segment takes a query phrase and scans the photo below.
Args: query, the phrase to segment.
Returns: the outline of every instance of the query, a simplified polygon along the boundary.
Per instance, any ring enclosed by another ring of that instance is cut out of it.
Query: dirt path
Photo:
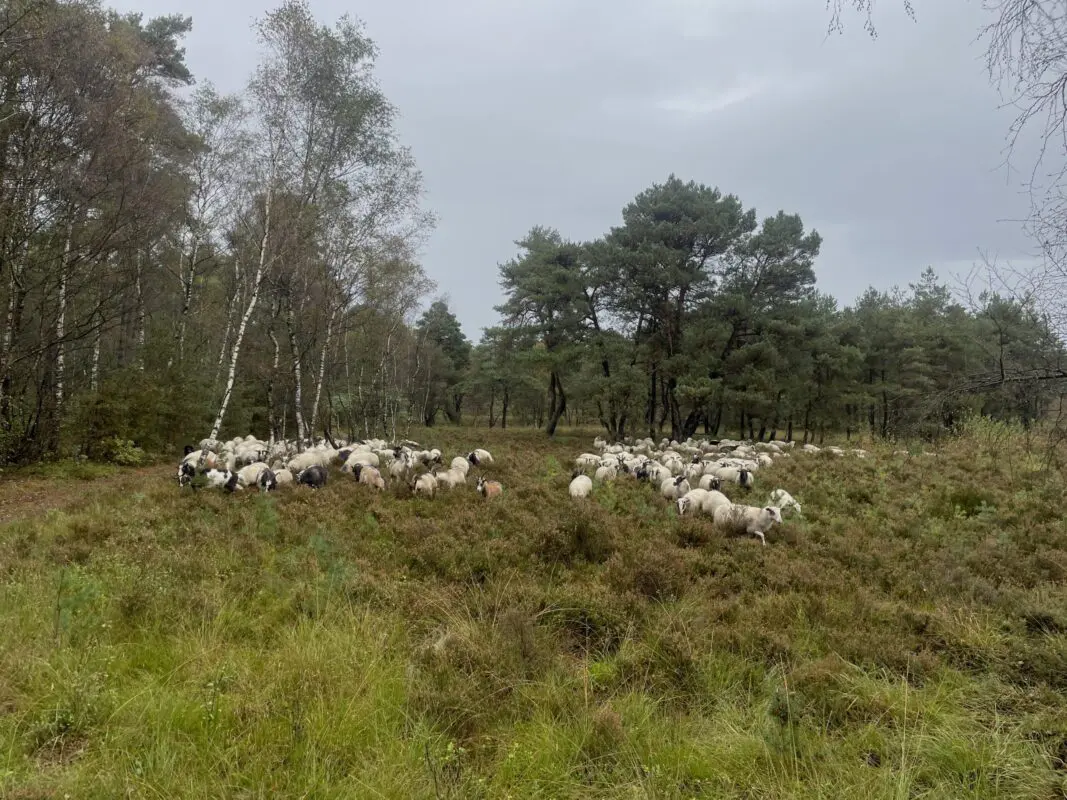
[[[167,474],[168,466],[156,465],[125,470],[117,474],[90,480],[70,478],[11,477],[0,480],[0,525],[43,514],[52,509],[64,509],[83,501],[100,490],[129,484],[131,488],[149,478],[162,478]]]

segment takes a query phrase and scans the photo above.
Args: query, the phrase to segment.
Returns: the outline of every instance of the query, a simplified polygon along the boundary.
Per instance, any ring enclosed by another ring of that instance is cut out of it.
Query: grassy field
[[[780,485],[801,500],[805,514],[768,534],[767,548],[753,538],[722,538],[705,519],[680,518],[649,486],[619,480],[581,504],[566,496],[572,458],[591,446],[592,430],[547,441],[535,432],[442,430],[425,441],[451,453],[486,445],[498,461],[487,472],[505,483],[505,496],[487,504],[469,487],[430,501],[391,490],[379,496],[336,472],[322,492],[298,489],[273,495],[178,492],[170,465],[137,471],[73,468],[3,476],[0,493],[0,796],[10,798],[376,798],[696,798],[1067,798],[1067,485],[1018,435],[985,425],[938,448],[939,457],[901,457],[873,446],[870,460],[796,456],[758,474],[756,499]]]

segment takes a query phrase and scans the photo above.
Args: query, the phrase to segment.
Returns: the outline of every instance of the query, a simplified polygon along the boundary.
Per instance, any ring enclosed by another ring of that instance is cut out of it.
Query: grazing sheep
[[[395,458],[393,462],[389,464],[388,469],[390,476],[395,479],[403,479],[411,466],[410,458],[407,452],[403,452]]]
[[[454,466],[447,470],[439,470],[433,474],[438,482],[439,486],[451,489],[466,483],[467,472]]]
[[[714,514],[714,525],[736,533],[747,533],[759,537],[762,543],[766,546],[765,532],[771,528],[774,524],[782,522],[780,509],[775,506],[761,507],[731,504],[717,508]]]
[[[613,466],[602,466],[597,468],[593,479],[598,482],[603,482],[609,480],[613,480],[617,475],[617,469]]]
[[[285,468],[274,471],[276,486],[288,485],[294,483],[295,478],[292,472]]]
[[[374,487],[380,491],[384,491],[386,487],[384,479],[377,467],[358,464],[354,466],[352,471],[355,478],[358,483]]]
[[[689,511],[713,515],[720,506],[731,505],[731,501],[722,493],[716,490],[707,490],[698,488],[691,490],[679,498],[678,503],[679,514],[683,515]]]
[[[572,498],[584,498],[589,495],[593,487],[592,480],[587,476],[576,470],[569,485],[569,493]]]
[[[195,465],[183,461],[179,463],[177,470],[177,478],[179,486],[183,487],[190,484],[193,480],[196,474],[196,469]]]
[[[661,494],[668,500],[674,500],[684,495],[690,491],[691,487],[684,475],[681,475],[676,478],[668,478],[662,481],[660,487]]]
[[[706,489],[697,488],[691,490],[684,495],[677,498],[676,503],[679,515],[683,516],[687,511],[692,510],[695,512],[700,510],[701,504],[708,493]]]
[[[477,485],[477,491],[487,499],[500,495],[503,488],[500,482],[492,480],[487,481],[484,477],[479,477]]]
[[[705,474],[700,479],[698,483],[699,488],[706,490],[719,490],[721,487],[721,480],[717,475]]]
[[[467,457],[471,464],[475,466],[480,466],[493,463],[493,458],[489,451],[482,449],[476,449],[469,453]]]
[[[780,488],[771,492],[768,500],[769,504],[777,507],[784,511],[788,508],[794,510],[798,515],[802,513],[800,504],[785,490]]]
[[[754,484],[754,477],[752,471],[745,469],[740,469],[732,467],[722,467],[716,470],[716,476],[722,481],[727,481],[739,484],[744,489],[749,490],[753,488]]]
[[[212,488],[224,488],[231,493],[244,488],[240,486],[237,473],[227,470],[209,469],[203,473],[208,486]]]
[[[218,465],[218,455],[212,452],[201,450],[194,450],[185,453],[182,460],[182,464],[191,464],[194,468],[215,469]]]
[[[588,453],[584,453],[575,458],[575,467],[585,470],[583,469],[595,468],[601,465],[601,458],[596,455]]]
[[[265,471],[270,472],[269,465],[264,462],[256,462],[241,468],[237,473],[239,482],[242,487],[246,487],[254,485],[258,485],[261,474]]]
[[[438,483],[435,477],[429,473],[423,473],[412,480],[409,486],[414,494],[428,494],[432,499],[437,489]]]
[[[453,469],[462,471],[465,477],[468,476],[471,465],[470,461],[466,457],[458,456],[452,459],[450,467]]]
[[[257,484],[262,492],[268,492],[276,490],[278,486],[278,482],[275,474],[271,469],[267,468],[261,472],[257,480]]]
[[[337,451],[330,448],[323,449],[317,448],[311,448],[293,457],[287,464],[287,468],[296,474],[312,466],[318,466],[325,469],[336,456]]]
[[[296,476],[296,481],[301,484],[306,485],[314,489],[320,488],[326,484],[328,473],[324,466],[318,464],[314,464],[298,472]]]
[[[376,468],[380,466],[380,460],[378,455],[372,452],[363,450],[353,450],[344,461],[342,465],[342,471],[348,472],[353,470],[356,465],[371,466]]]

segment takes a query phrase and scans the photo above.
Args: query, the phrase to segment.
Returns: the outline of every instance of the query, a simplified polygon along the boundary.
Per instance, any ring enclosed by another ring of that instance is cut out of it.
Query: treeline
[[[1049,412],[1063,375],[1062,346],[1029,305],[990,295],[963,309],[929,272],[907,293],[871,293],[844,311],[815,288],[814,262],[822,240],[796,216],[781,213],[762,222],[734,196],[673,178],[642,193],[624,209],[622,223],[595,242],[567,242],[554,230],[534,227],[520,243],[518,257],[501,266],[502,322],[473,347],[443,301],[418,314],[434,290],[416,256],[435,219],[421,208],[421,175],[393,129],[396,112],[374,79],[375,46],[359,24],[345,16],[328,27],[315,21],[305,0],[287,0],[254,24],[262,58],[242,91],[228,96],[193,80],[181,44],[193,20],[115,13],[90,0],[0,0],[0,461],[23,461],[77,453],[106,458],[133,445],[160,452],[188,441],[252,432],[267,439],[415,435],[411,428],[445,421],[495,425],[600,423],[608,436],[709,433],[814,436],[831,429],[932,433],[951,426],[968,410],[1032,421]]]
[[[287,0],[254,25],[262,57],[242,92],[225,96],[206,83],[195,86],[180,43],[193,21],[180,16],[144,17],[107,10],[92,0],[3,0],[0,4],[0,270],[0,459],[19,462],[73,451],[101,457],[131,441],[152,451],[208,436],[235,432],[308,439],[335,425],[366,433],[395,430],[406,417],[417,366],[412,317],[431,288],[415,253],[434,220],[420,209],[421,179],[409,152],[397,142],[393,125],[396,113],[374,80],[375,46],[358,24],[345,17],[330,27],[318,24],[303,0]]]
[[[536,226],[519,243],[519,256],[499,267],[507,302],[498,308],[503,321],[468,353],[449,344],[439,387],[426,407],[425,419],[432,422],[434,406],[459,412],[460,402],[495,426],[515,419],[540,424],[551,434],[562,420],[599,423],[608,437],[669,435],[679,440],[697,433],[759,438],[781,436],[820,440],[829,431],[889,437],[905,435],[935,436],[975,413],[1030,423],[1058,410],[1067,366],[1063,345],[1032,304],[986,292],[964,307],[928,268],[907,291],[867,291],[851,308],[816,290],[814,266],[822,241],[797,215],[780,212],[761,221],[733,195],[673,176],[641,193],[623,209],[622,223],[594,242],[568,242],[554,230]]]

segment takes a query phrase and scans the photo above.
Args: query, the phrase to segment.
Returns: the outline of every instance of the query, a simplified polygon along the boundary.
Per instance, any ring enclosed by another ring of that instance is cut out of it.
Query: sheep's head
[[[676,504],[677,504],[678,512],[680,516],[684,515],[690,504],[690,500],[688,496],[684,496],[677,499]]]
[[[468,461],[473,465],[478,466],[479,460],[475,452],[471,451],[467,456]]]
[[[782,523],[783,521],[780,508],[776,506],[768,506],[763,509],[763,511],[773,523]]]
[[[674,486],[681,486],[681,484],[687,480],[687,476],[683,474],[678,476],[674,481]]]
[[[195,448],[188,444],[183,447],[183,457],[188,455],[193,452],[195,452]]]
[[[359,481],[364,465],[360,463],[358,463],[353,466],[352,471],[355,480]]]

